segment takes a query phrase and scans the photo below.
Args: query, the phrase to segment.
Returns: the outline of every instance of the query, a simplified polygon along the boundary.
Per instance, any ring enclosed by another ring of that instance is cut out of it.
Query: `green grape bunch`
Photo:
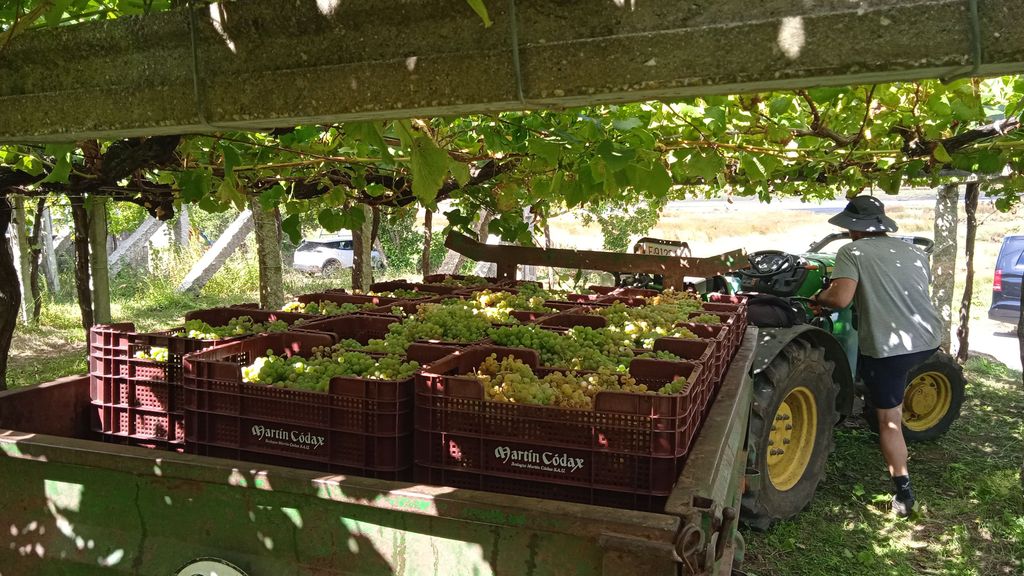
[[[645,385],[639,384],[631,377],[607,368],[594,372],[554,371],[540,378],[530,367],[514,356],[505,356],[499,360],[496,354],[492,354],[474,371],[474,376],[483,388],[485,398],[490,401],[581,409],[592,409],[597,394],[604,391],[642,393],[652,393]]]
[[[686,391],[689,385],[688,379],[680,376],[675,378],[669,383],[658,389],[657,393],[661,395],[669,395],[680,394]]]
[[[327,300],[322,301],[305,303],[294,301],[286,304],[281,311],[302,313],[314,315],[340,315],[353,313],[377,307],[375,303],[370,302],[362,304],[348,303],[338,303]]]
[[[143,350],[138,350],[134,355],[135,358],[157,362],[166,363],[169,359],[169,350],[165,347],[158,347],[154,346]]]
[[[514,310],[544,312],[555,312],[556,310],[546,305],[545,301],[549,299],[548,294],[543,291],[513,293],[506,291],[482,290],[472,293],[469,301],[473,307],[481,310],[496,309],[510,311]]]
[[[462,278],[449,277],[442,280],[439,284],[444,286],[453,287],[463,287],[470,288],[472,287],[486,285],[490,283],[489,279],[473,275],[467,275]]]
[[[412,377],[421,367],[417,362],[405,360],[403,356],[390,355],[379,358],[362,352],[345,349],[349,342],[344,341],[329,347],[315,347],[308,358],[296,356],[288,357],[277,355],[272,349],[241,370],[244,383],[275,386],[284,388],[325,393],[329,390],[331,378],[347,376],[379,380],[405,380]]]
[[[257,323],[249,316],[240,316],[230,319],[224,326],[213,326],[201,320],[195,319],[186,321],[181,334],[191,338],[205,340],[217,340],[232,337],[263,333],[285,332],[289,327],[288,323],[282,320],[276,320],[265,323]]]

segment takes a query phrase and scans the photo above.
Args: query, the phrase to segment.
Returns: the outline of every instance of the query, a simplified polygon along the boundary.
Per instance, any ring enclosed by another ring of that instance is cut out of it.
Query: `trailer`
[[[729,575],[742,562],[744,546],[738,527],[741,511],[755,520],[785,517],[799,511],[814,493],[841,404],[835,397],[814,398],[814,388],[821,385],[835,395],[848,368],[838,344],[829,349],[825,331],[808,326],[796,331],[746,329],[662,510],[648,512],[424,484],[319,472],[95,441],[92,426],[90,379],[76,377],[0,393],[0,505],[6,522],[0,538],[0,576],[139,574],[147,576],[418,575],[504,574],[525,575]],[[500,277],[513,277],[517,265],[537,264],[664,274],[667,285],[682,284],[684,275],[716,275],[740,265],[740,252],[702,259],[665,255],[631,255],[484,245],[453,235],[447,244],[474,259],[497,262]],[[802,355],[821,364],[793,378],[822,376],[827,382],[806,384],[810,389],[782,383],[774,394],[762,372],[778,357],[797,344]],[[794,446],[790,456],[782,458],[776,448],[757,454],[771,426],[771,438]],[[814,424],[787,422],[787,432],[776,431],[775,421],[811,416]]]

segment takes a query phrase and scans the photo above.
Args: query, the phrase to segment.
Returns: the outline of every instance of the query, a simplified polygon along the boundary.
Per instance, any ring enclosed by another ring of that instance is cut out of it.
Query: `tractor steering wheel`
[[[748,260],[750,264],[750,270],[741,270],[740,273],[753,278],[764,278],[774,276],[781,273],[790,271],[796,268],[798,264],[798,260],[796,256],[777,250],[763,250],[748,254]]]

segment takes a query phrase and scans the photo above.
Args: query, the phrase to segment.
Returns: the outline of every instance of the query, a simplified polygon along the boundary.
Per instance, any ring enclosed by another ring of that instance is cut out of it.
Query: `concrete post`
[[[189,246],[191,229],[190,224],[190,220],[188,208],[186,204],[182,204],[178,211],[178,216],[173,225],[172,234],[176,245],[181,248],[186,248]]]
[[[109,272],[111,276],[115,276],[129,260],[129,256],[146,247],[150,239],[154,235],[159,231],[163,224],[161,221],[148,215],[147,217],[140,225],[129,237],[119,243],[109,259]]]
[[[43,227],[41,235],[41,240],[43,244],[42,267],[48,289],[51,294],[57,294],[60,290],[59,272],[53,238],[52,217],[48,206],[43,213]]]
[[[246,209],[237,217],[191,269],[177,289],[182,292],[191,292],[197,294],[245,240],[249,233],[253,231],[254,226],[252,212]]]
[[[23,197],[15,197],[15,210],[16,226],[14,235],[16,246],[16,253],[18,264],[18,272],[22,297],[22,317],[25,322],[30,322],[34,320],[34,301],[30,281],[31,247],[29,243],[29,232],[24,201]]]

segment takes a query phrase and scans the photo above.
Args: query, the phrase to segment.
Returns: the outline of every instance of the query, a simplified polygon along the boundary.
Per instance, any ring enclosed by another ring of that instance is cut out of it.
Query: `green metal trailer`
[[[663,513],[648,513],[450,488],[341,476],[89,441],[89,379],[73,378],[0,393],[0,576],[102,575],[127,574],[151,576],[428,575],[631,575],[728,574],[744,552],[736,524],[745,479],[747,425],[753,393],[751,372],[758,329],[749,328]]]

